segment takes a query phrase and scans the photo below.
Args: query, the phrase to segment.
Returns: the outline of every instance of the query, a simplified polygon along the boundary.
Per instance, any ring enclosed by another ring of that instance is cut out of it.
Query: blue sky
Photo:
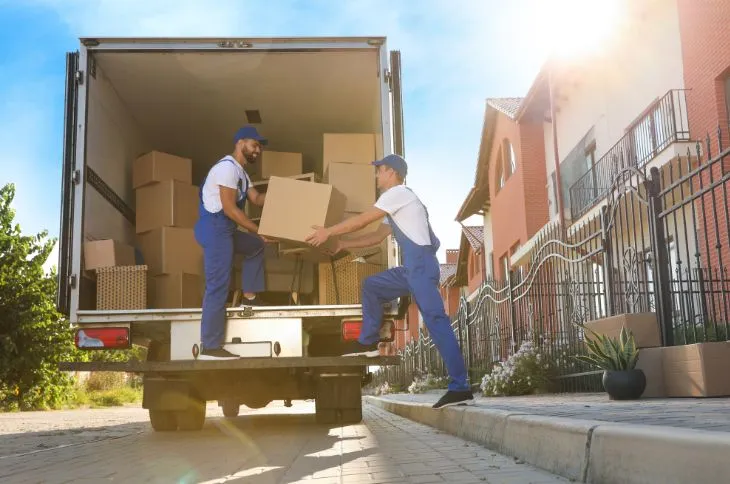
[[[334,36],[387,35],[390,48],[402,51],[406,156],[411,168],[409,184],[428,205],[436,233],[442,239],[442,249],[458,247],[459,227],[453,219],[473,180],[486,97],[524,96],[545,57],[545,43],[540,39],[546,20],[534,10],[545,5],[538,0],[514,0],[388,1],[218,0],[208,5],[194,0],[94,0],[25,0],[21,2],[0,1],[0,184],[15,182],[17,190],[15,205],[18,221],[26,233],[47,229],[52,237],[58,234],[59,218],[65,52],[77,49],[79,36]]]

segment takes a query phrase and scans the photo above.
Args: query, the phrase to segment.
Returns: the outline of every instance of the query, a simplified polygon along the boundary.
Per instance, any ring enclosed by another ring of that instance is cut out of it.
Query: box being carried
[[[313,232],[312,226],[330,227],[343,219],[346,197],[338,190],[330,185],[279,177],[271,177],[268,187],[258,233],[264,237],[276,239],[285,242],[282,247],[290,249],[301,249],[302,257],[315,260],[320,257],[321,251],[310,247],[304,240]],[[331,247],[333,241],[329,241],[324,248]]]

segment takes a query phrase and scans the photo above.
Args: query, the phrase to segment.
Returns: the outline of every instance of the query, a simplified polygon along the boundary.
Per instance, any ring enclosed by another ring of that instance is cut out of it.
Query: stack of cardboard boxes
[[[192,185],[192,161],[188,159],[157,151],[153,151],[136,159],[133,168],[133,186],[136,192],[136,230],[139,247],[148,270],[148,290],[149,306],[153,308],[201,308],[204,288],[202,249],[195,240],[193,228],[198,218],[199,195],[197,186]]]

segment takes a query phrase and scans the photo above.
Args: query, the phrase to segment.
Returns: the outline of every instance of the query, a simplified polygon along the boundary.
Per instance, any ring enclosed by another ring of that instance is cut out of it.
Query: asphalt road
[[[567,481],[476,445],[402,418],[366,404],[363,423],[344,427],[319,425],[314,422],[314,407],[312,402],[294,402],[292,409],[274,403],[256,412],[241,406],[242,413],[237,419],[225,419],[217,406],[210,402],[205,427],[201,432],[156,433],[149,426],[146,410],[136,407],[66,411],[0,414],[0,483],[87,483],[130,482],[191,483],[282,483],[305,482],[318,484],[341,483],[482,483],[547,484]]]

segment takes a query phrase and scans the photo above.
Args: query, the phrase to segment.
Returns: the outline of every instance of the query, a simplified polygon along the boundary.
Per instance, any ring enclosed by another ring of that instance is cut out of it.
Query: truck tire
[[[235,418],[239,415],[240,409],[240,405],[237,401],[228,400],[221,402],[221,405],[223,413],[226,418]]]
[[[203,428],[206,412],[206,401],[190,397],[190,401],[186,410],[176,412],[178,429],[181,431],[199,431]]]
[[[176,431],[178,426],[177,422],[176,413],[173,411],[149,409],[149,414],[150,422],[153,429],[158,432]]]
[[[360,423],[362,419],[362,409],[361,376],[343,376],[341,377],[322,377],[318,378],[315,402],[315,419],[318,424],[328,424],[343,425]]]

